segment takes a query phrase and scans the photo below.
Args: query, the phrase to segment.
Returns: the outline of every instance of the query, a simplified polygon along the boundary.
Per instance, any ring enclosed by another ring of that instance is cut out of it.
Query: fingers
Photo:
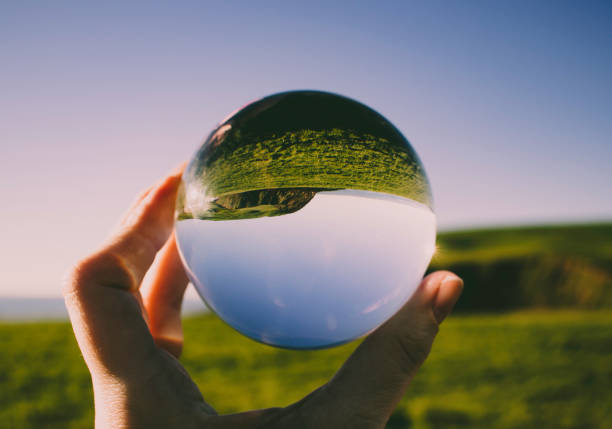
[[[81,261],[68,275],[64,291],[66,303],[77,340],[94,379],[107,375],[120,378],[142,373],[146,361],[157,351],[144,319],[136,296],[139,284],[153,261],[158,250],[164,245],[172,231],[175,200],[180,177],[178,172],[165,178],[152,189],[130,212],[115,235],[97,252]]]
[[[165,349],[176,357],[180,356],[182,350],[183,338],[181,319],[181,308],[184,294],[188,280],[178,253],[174,233],[158,254],[143,284],[141,291],[145,308],[149,317],[148,323],[150,331],[156,344],[160,347]]]
[[[438,329],[438,324],[448,315],[461,293],[463,282],[454,274],[442,271],[431,274],[425,278],[413,296],[399,312],[364,340],[338,372],[322,391],[329,397],[324,401],[330,404],[325,407],[332,415],[338,416],[338,422],[343,421],[349,416],[374,427],[382,427],[401,398],[410,381],[428,354]]]
[[[172,231],[174,223],[174,210],[178,185],[180,181],[180,172],[176,172],[160,181],[154,188],[147,192],[142,197],[127,214],[103,250],[105,253],[114,255],[127,270],[130,277],[130,284],[112,285],[118,287],[133,290],[138,288],[145,274],[151,265],[156,254],[167,241]]]

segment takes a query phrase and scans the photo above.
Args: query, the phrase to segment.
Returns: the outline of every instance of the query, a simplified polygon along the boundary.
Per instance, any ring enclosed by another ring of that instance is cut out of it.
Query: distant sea
[[[18,321],[41,320],[68,320],[68,315],[62,298],[12,298],[0,297],[0,321]],[[190,299],[186,299],[183,304],[183,315],[202,313],[208,311],[202,301]]]

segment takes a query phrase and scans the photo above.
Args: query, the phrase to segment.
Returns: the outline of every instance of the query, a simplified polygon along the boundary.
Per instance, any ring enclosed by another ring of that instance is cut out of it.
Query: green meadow
[[[303,130],[287,132],[281,135],[271,135],[264,139],[256,139],[250,144],[232,143],[229,137],[216,149],[219,153],[207,161],[207,168],[203,180],[219,195],[257,189],[308,187],[327,189],[359,189],[400,195],[429,205],[429,185],[424,178],[422,167],[407,147],[381,137],[335,128],[330,130]],[[231,136],[235,142],[250,141],[249,137]]]
[[[401,141],[392,141],[382,137],[334,128],[329,130],[309,130],[289,131],[279,135],[255,136],[241,135],[240,130],[231,130],[221,137],[222,143],[211,143],[199,152],[194,163],[189,165],[186,172],[186,188],[179,194],[178,207],[178,219],[198,218],[218,220],[270,216],[270,206],[249,198],[240,198],[248,209],[246,213],[234,210],[239,207],[228,207],[222,198],[256,191],[274,196],[280,190],[291,190],[298,193],[301,188],[308,194],[312,190],[352,189],[378,192],[402,196],[431,206],[430,188],[421,165],[412,150]],[[206,189],[208,196],[217,198],[213,207],[185,207],[185,193],[190,189]],[[275,204],[281,208],[277,214],[290,213],[292,210],[282,210],[283,204]],[[312,195],[295,208],[300,208],[310,200]],[[297,201],[305,198],[298,196]]]
[[[431,264],[431,269],[447,268],[461,274],[467,285],[456,309],[462,312],[495,312],[534,308],[612,309],[612,223],[597,224],[524,227],[451,232],[440,234],[438,238],[438,250]]]
[[[408,392],[388,424],[389,428],[543,428],[605,428],[612,419],[612,364],[612,312],[536,311],[502,315],[454,316],[445,321],[429,358],[414,380]],[[211,314],[185,320],[186,346],[182,361],[199,385],[206,399],[222,414],[261,407],[282,406],[291,403],[326,381],[356,346],[352,344],[331,350],[300,352],[275,349],[250,341],[236,333]],[[3,352],[0,356],[0,428],[90,428],[93,421],[92,396],[89,377],[67,323],[1,324],[0,337]]]
[[[455,313],[444,322],[431,354],[387,425],[392,428],[607,428],[612,420],[612,308],[610,297],[612,270],[612,224],[598,225],[481,230],[441,234],[434,267],[450,267],[466,277],[465,292]],[[222,414],[255,408],[288,405],[328,380],[356,346],[357,342],[333,349],[318,351],[292,351],[276,349],[253,342],[239,335],[213,315],[188,317],[184,322],[186,343],[182,361],[200,387],[206,399]],[[0,428],[90,428],[93,423],[92,393],[88,374],[67,322],[4,323],[0,323]]]

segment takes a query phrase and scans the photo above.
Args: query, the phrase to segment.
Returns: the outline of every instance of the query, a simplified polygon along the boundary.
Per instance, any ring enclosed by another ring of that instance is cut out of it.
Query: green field
[[[433,268],[452,268],[465,278],[466,285],[456,313],[444,322],[432,353],[389,423],[389,428],[609,428],[612,417],[612,224],[466,231],[441,234]],[[182,361],[199,385],[206,399],[222,414],[255,408],[288,405],[326,381],[355,347],[356,343],[329,350],[302,352],[280,350],[255,343],[237,334],[212,315],[188,318],[185,322],[186,346]],[[89,428],[93,421],[92,396],[89,377],[67,322],[13,323],[0,323],[0,428]]]
[[[197,218],[218,220],[269,216],[269,207],[256,205],[250,198],[240,198],[244,202],[248,202],[249,213],[230,213],[238,207],[233,207],[229,214],[222,198],[254,191],[274,194],[281,190],[291,190],[296,193],[301,189],[331,190],[338,189],[349,189],[379,192],[406,197],[431,207],[431,191],[422,166],[410,148],[402,142],[388,140],[382,137],[334,128],[329,130],[308,130],[290,131],[280,135],[254,136],[242,136],[239,131],[229,130],[222,138],[222,144],[211,144],[202,148],[195,159],[187,168],[185,174],[185,186],[179,193],[177,215],[179,219]],[[202,198],[217,198],[212,206],[188,199],[186,195],[192,195],[201,193]],[[279,214],[292,212],[280,209]],[[300,208],[310,200],[312,196],[303,202]]]
[[[495,312],[531,308],[568,308],[595,309],[612,308],[612,223],[598,224],[548,226],[474,230],[442,233],[438,239],[438,249],[430,269],[450,269],[458,273],[467,285],[457,307],[458,312]]]
[[[409,148],[384,138],[335,128],[330,130],[310,130],[306,129],[269,136],[263,140],[237,136],[231,137],[238,142],[245,140],[250,144],[232,144],[226,141],[216,150],[220,152],[227,146],[228,150],[209,160],[207,170],[202,178],[217,195],[261,189],[307,187],[333,189],[359,189],[399,195],[430,205],[430,188],[423,175],[422,166],[413,157]]]
[[[612,312],[516,312],[502,316],[454,316],[444,323],[431,355],[387,427],[442,428],[464,427],[475,428],[605,428],[612,419]],[[258,344],[242,337],[211,315],[186,319],[186,345],[183,362],[195,379],[209,402],[222,414],[259,407],[282,406],[296,400],[328,379],[357,344],[353,344],[330,350],[306,352],[279,350]],[[87,428],[93,426],[92,397],[88,375],[67,323],[0,324],[0,340],[3,352],[0,356],[0,428]]]

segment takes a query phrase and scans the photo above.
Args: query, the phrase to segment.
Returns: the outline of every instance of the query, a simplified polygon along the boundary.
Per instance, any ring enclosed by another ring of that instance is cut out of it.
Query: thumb
[[[453,273],[440,271],[426,277],[411,298],[400,311],[365,339],[336,374],[324,388],[331,399],[327,413],[337,414],[338,422],[345,421],[348,416],[377,427],[382,427],[401,398],[410,381],[429,353],[440,323],[451,311],[462,291],[463,281]]]

